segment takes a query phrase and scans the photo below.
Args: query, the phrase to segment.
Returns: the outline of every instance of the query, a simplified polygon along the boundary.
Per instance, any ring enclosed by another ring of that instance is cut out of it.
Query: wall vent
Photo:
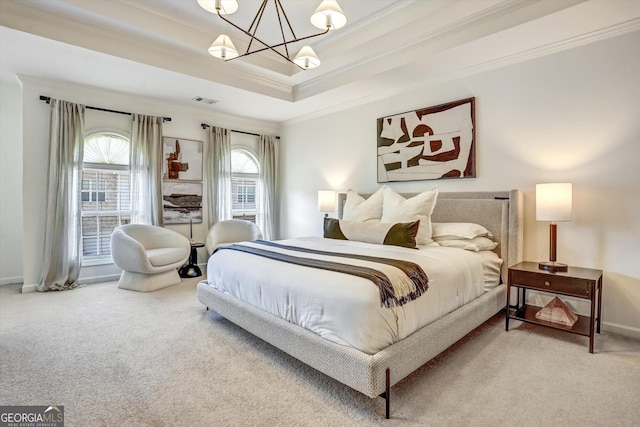
[[[205,103],[211,105],[215,104],[220,101],[202,97],[197,96],[192,99],[193,101]]]

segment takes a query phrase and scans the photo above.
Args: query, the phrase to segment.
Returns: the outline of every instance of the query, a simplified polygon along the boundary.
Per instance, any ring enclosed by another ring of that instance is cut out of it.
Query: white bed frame
[[[390,416],[390,388],[404,378],[452,345],[506,307],[506,284],[502,284],[469,303],[424,327],[402,340],[372,355],[329,341],[310,331],[252,306],[201,282],[197,288],[198,299],[203,304],[239,326],[313,368],[372,398],[383,397],[386,402],[386,418]],[[482,192],[440,193],[432,218],[432,222],[472,222],[482,224],[492,232],[499,243],[497,250],[504,261],[502,275],[505,280],[508,267],[522,261],[523,242],[522,195],[518,190],[500,192]],[[345,195],[341,195],[340,214]],[[413,194],[404,194],[407,198]]]

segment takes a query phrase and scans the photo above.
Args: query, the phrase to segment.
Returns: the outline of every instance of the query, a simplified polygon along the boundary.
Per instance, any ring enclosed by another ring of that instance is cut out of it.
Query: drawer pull
[[[546,287],[547,285],[547,287],[551,285],[549,281],[545,281],[544,283]]]

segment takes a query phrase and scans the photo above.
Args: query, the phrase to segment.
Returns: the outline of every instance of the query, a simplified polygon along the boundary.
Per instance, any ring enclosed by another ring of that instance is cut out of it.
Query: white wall
[[[437,185],[441,191],[522,189],[525,196],[525,260],[548,260],[548,223],[535,222],[535,183],[565,181],[573,182],[574,221],[559,224],[558,260],[572,265],[604,269],[603,318],[605,329],[640,338],[640,189],[640,145],[637,140],[640,133],[640,55],[635,54],[640,44],[640,31],[630,34],[432,87],[424,87],[354,108],[307,120],[284,123],[283,130],[281,188],[281,236],[321,235],[322,213],[317,212],[317,189],[332,189],[371,192],[378,188],[376,173],[376,118],[472,96],[476,97],[477,178],[397,183],[389,184],[398,191],[415,192]],[[534,301],[542,306],[548,300],[539,296]],[[584,303],[574,302],[579,312],[584,312]]]
[[[0,85],[0,284],[22,283],[22,140],[22,103],[21,88],[16,81],[15,85],[4,84]]]
[[[45,81],[27,76],[19,76],[23,84],[22,99],[23,135],[22,152],[25,160],[20,167],[24,180],[22,209],[19,214],[24,223],[22,230],[24,291],[34,290],[41,274],[45,214],[44,209],[46,182],[50,106],[39,100],[39,95],[116,110],[171,117],[171,122],[166,122],[163,126],[164,135],[194,140],[205,140],[205,131],[200,127],[201,123],[258,133],[270,134],[277,133],[275,124],[234,117],[216,115],[205,107],[201,109],[176,105],[157,99],[145,99],[135,96],[61,82]],[[130,116],[87,110],[85,127],[89,131],[98,129],[118,131],[129,134]],[[117,277],[119,270],[113,265],[82,268],[81,282],[90,282]],[[193,225],[194,239],[204,241],[208,229],[205,216],[203,223]],[[189,236],[189,224],[168,226],[184,235]],[[206,252],[202,249],[199,253],[201,262]],[[17,226],[17,221],[13,218],[13,227]],[[2,223],[6,219],[3,212]]]

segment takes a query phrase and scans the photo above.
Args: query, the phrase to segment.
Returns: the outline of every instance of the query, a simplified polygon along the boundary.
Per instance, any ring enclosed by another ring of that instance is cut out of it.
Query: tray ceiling
[[[225,63],[210,56],[206,48],[222,32],[228,33],[240,51],[246,44],[246,37],[198,6],[195,0],[117,0],[103,1],[81,0],[1,0],[0,5],[0,77],[5,81],[15,79],[16,74],[67,81],[193,105],[193,97],[204,97],[219,101],[212,105],[198,104],[215,112],[278,122],[311,116],[426,84],[434,84],[640,29],[640,2],[631,1],[569,0],[338,0],[348,19],[346,27],[307,41],[323,61],[319,68],[302,71],[269,51]],[[320,0],[295,1],[281,0],[297,36],[303,36],[317,32],[308,19]],[[239,10],[229,18],[247,28],[260,5],[260,0],[238,0]],[[260,36],[270,42],[277,42],[279,27],[267,12],[260,27]],[[290,49],[295,53],[301,46]]]

